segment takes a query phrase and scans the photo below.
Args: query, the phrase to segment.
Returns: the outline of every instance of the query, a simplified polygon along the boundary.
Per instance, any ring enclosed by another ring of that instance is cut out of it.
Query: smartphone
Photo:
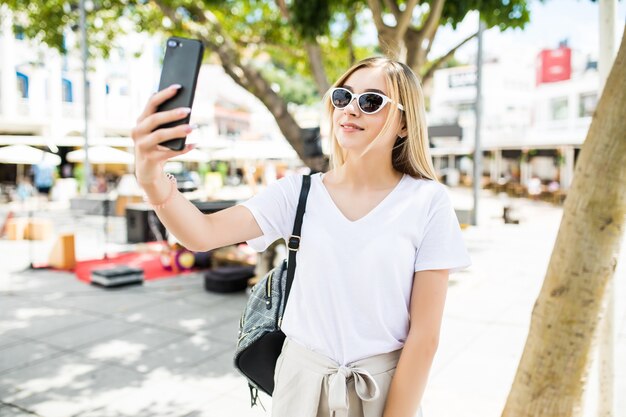
[[[202,42],[195,39],[189,39],[177,37],[170,37],[166,42],[166,47],[158,91],[168,87],[173,84],[179,84],[182,86],[176,95],[159,106],[157,112],[169,110],[181,107],[192,107],[196,86],[199,71],[202,61],[204,49]],[[182,137],[165,141],[159,144],[174,150],[180,150],[184,149],[186,137]],[[161,125],[157,128],[168,128],[189,123],[190,114],[185,118]]]

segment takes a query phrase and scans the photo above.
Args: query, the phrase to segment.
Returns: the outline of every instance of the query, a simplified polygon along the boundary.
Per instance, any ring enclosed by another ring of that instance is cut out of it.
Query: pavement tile
[[[202,405],[196,413],[186,417],[219,417],[223,416],[254,417],[271,416],[272,398],[264,394],[258,394],[263,407],[258,404],[251,408],[250,395],[247,384],[244,382],[237,385],[232,391]]]
[[[200,306],[196,304],[191,304],[183,300],[174,300],[166,304],[162,303],[154,304],[142,309],[129,316],[129,320],[136,322],[152,323],[163,328],[168,328],[184,332],[195,332],[199,330],[206,329],[227,322],[231,323],[236,322],[239,318],[239,313],[231,309],[221,307],[223,303],[207,306]]]
[[[180,339],[183,337],[189,337],[188,335],[178,332],[166,329],[146,326],[142,326],[131,331],[118,334],[108,338],[108,341],[113,342],[121,342],[129,344],[136,344],[141,345],[143,350],[148,351],[154,350]]]
[[[134,331],[139,331],[142,327],[119,320],[111,319],[98,319],[91,322],[57,332],[40,339],[55,347],[68,350],[82,350],[102,340],[109,340],[119,334]]]
[[[504,404],[504,400],[492,395],[483,396],[475,393],[462,390],[454,390],[453,394],[444,386],[436,386],[428,385],[422,404],[422,409],[424,417],[500,417]]]
[[[118,367],[97,367],[91,371],[79,373],[62,386],[49,389],[43,392],[13,401],[24,408],[46,417],[65,417],[75,415],[79,415],[83,412],[99,408],[116,401],[130,390],[135,390],[143,384],[143,376],[135,372]]]
[[[31,339],[26,339],[14,336],[4,334],[0,336],[0,350],[5,348],[6,347],[12,346],[19,343],[30,340]]]
[[[234,317],[217,326],[214,326],[208,329],[204,329],[197,332],[197,334],[204,335],[212,339],[220,341],[225,343],[229,345],[235,346],[237,342],[238,338],[239,324],[239,316],[234,316]]]
[[[432,378],[456,360],[457,357],[472,343],[487,332],[491,325],[488,323],[471,321],[450,317],[444,317],[442,324],[438,350],[435,356],[431,369],[431,378]]]
[[[161,304],[158,299],[146,297],[144,293],[136,292],[129,293],[120,288],[115,290],[98,288],[100,291],[84,295],[76,295],[69,297],[65,297],[56,301],[51,301],[48,303],[59,305],[63,305],[85,312],[97,315],[115,315],[121,317],[125,317],[135,310],[150,305]]]
[[[61,350],[37,341],[24,341],[17,344],[12,345],[0,350],[0,374],[4,373],[13,369],[22,367],[34,362],[41,360],[47,357],[56,356],[64,352]]]
[[[11,320],[17,317],[17,311],[22,308],[28,307],[33,304],[31,300],[27,299],[13,295],[0,295],[0,304],[2,307],[0,310],[0,320]]]
[[[0,405],[0,417],[33,417],[33,413],[27,412],[23,410],[18,407],[10,406],[4,406]]]
[[[186,274],[170,278],[164,279],[159,279],[147,281],[144,283],[145,288],[152,290],[153,289],[160,289],[189,287],[198,288],[202,287],[201,276],[201,272],[191,272]]]
[[[155,351],[176,341],[181,341],[189,337],[170,331],[147,327],[109,337],[84,349],[81,350],[81,354],[91,359],[108,363],[132,367],[135,363],[140,361],[142,356],[150,352]]]
[[[20,338],[38,338],[80,325],[95,320],[93,316],[80,312],[75,312],[68,308],[49,306],[37,303],[31,304],[33,305],[21,307],[15,310],[14,317],[10,319],[0,320],[0,334],[3,334]]]
[[[37,269],[35,270],[27,270],[20,272],[15,272],[11,273],[8,279],[4,280],[0,286],[0,291],[18,291],[23,296],[48,294],[50,292],[83,291],[89,291],[84,287],[90,287],[82,282],[78,281],[73,273],[62,271],[58,271],[47,269]]]
[[[44,393],[50,390],[60,389],[69,384],[76,378],[93,371],[103,365],[75,354],[67,353],[67,354],[55,357],[49,360],[41,361],[22,368],[16,369],[0,375],[0,397],[4,402],[14,403],[25,398]]]
[[[525,343],[526,333],[524,329],[501,325],[491,325],[482,335],[471,343],[444,368],[436,374],[431,375],[429,387],[445,386],[449,390],[455,392],[463,391],[486,397],[490,396],[499,397],[506,395],[511,384]],[[464,415],[480,415],[477,410],[468,409]]]
[[[231,307],[234,302],[237,306],[241,304],[243,299],[247,299],[247,295],[243,292],[224,294],[222,294],[206,291],[202,286],[195,291],[184,296],[184,301],[193,304],[205,307],[209,307],[218,304],[222,307],[228,308]],[[243,301],[243,305],[245,305],[245,301]]]
[[[152,350],[143,350],[143,345],[121,342],[113,340],[99,345],[95,345],[85,352],[86,357],[100,360],[113,361],[141,373],[148,373],[161,368],[167,369],[178,372],[182,369],[195,366],[218,354],[232,350],[232,346],[220,341],[214,340],[202,334],[198,334],[190,337],[182,337]]]
[[[81,417],[88,416],[152,416],[182,416],[196,411],[207,398],[211,398],[211,390],[216,386],[220,386],[220,381],[205,377],[199,377],[195,375],[173,373],[170,369],[160,368],[144,375],[140,386],[128,386],[122,394],[112,401],[93,411],[85,413],[81,413]],[[234,416],[238,414],[227,413],[223,416]]]

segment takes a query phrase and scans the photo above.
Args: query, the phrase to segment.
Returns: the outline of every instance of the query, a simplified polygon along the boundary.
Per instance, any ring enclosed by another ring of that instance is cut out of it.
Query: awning
[[[57,155],[26,145],[11,145],[0,148],[0,163],[8,164],[31,165],[36,165],[41,163],[58,166],[61,162],[61,158]]]
[[[186,153],[175,157],[170,159],[171,161],[190,162],[196,162],[200,163],[209,162],[211,158],[208,152],[197,149],[194,149]]]
[[[124,164],[128,165],[134,163],[134,155],[130,153],[107,146],[90,146],[88,154],[89,156],[89,162],[93,164]],[[79,149],[68,153],[66,157],[69,162],[80,163],[85,161],[85,153],[84,149]]]
[[[82,136],[68,136],[61,138],[55,138],[33,135],[0,135],[0,145],[16,145],[18,144],[34,146],[50,146],[54,145],[58,146],[77,147],[84,146],[84,140]],[[100,137],[90,138],[89,142],[90,146],[100,145],[104,145],[122,147],[133,147],[134,145],[132,138],[120,136],[121,137]]]
[[[211,152],[209,153],[212,160],[248,160],[271,159],[279,159],[290,160],[299,159],[298,155],[288,142],[268,141],[258,140],[260,141],[238,141],[233,143],[230,147]]]

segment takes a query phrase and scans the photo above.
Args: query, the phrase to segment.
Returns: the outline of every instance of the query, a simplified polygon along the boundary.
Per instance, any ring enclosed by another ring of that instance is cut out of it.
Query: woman
[[[449,274],[471,265],[446,188],[437,181],[429,154],[423,97],[418,79],[406,65],[379,57],[362,60],[345,73],[325,97],[332,141],[331,171],[313,175],[304,219],[295,279],[281,328],[287,337],[276,367],[272,411],[274,416],[332,416],[399,417],[421,415],[420,405],[438,342]],[[150,132],[163,123],[185,117],[188,109],[154,113],[158,105],[175,94],[176,86],[153,95],[133,132],[136,148],[136,174],[162,222],[190,250],[206,250],[244,241],[260,252],[277,239],[290,237],[302,180],[300,176],[285,177],[246,202],[211,215],[203,215],[169,184],[161,169],[167,159],[190,150],[191,145],[178,152],[158,146],[159,142],[190,133],[189,125]]]

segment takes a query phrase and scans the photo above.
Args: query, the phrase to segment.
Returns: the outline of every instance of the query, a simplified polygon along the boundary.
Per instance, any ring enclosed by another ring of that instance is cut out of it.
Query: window
[[[63,78],[62,81],[62,98],[64,102],[73,102],[73,92],[72,83],[70,80]]]
[[[568,115],[568,100],[567,97],[552,99],[550,109],[551,107],[551,120],[562,120],[567,119]]]
[[[17,81],[17,87],[21,97],[24,98],[28,98],[29,96],[29,81],[28,76],[18,71],[16,71]]]
[[[597,93],[584,93],[580,95],[579,102],[579,117],[591,117],[596,109],[597,103]]]
[[[16,25],[14,28],[14,33],[15,39],[20,40],[24,40],[25,38],[24,29],[22,26]]]

